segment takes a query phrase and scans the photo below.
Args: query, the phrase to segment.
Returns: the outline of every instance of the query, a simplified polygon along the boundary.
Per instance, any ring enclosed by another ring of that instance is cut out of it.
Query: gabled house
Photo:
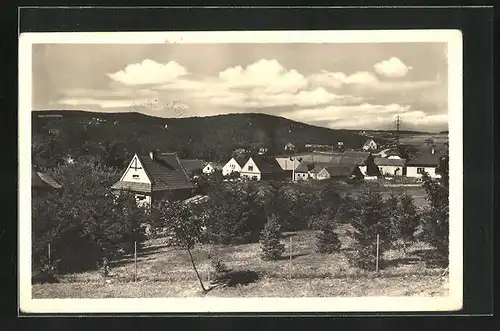
[[[215,162],[207,162],[204,166],[202,170],[203,173],[206,174],[211,174],[217,171],[222,171],[223,165]]]
[[[442,151],[437,151],[434,146],[427,148],[423,148],[413,157],[407,162],[406,172],[406,176],[411,177],[422,177],[423,173],[428,173],[429,176],[435,178],[440,178],[440,175],[436,173],[436,169],[442,156]]]
[[[336,165],[330,165],[326,167],[322,167],[322,169],[316,174],[316,179],[320,180],[331,179],[343,180],[357,178],[363,178],[363,175],[360,170],[358,166],[352,164],[350,165],[345,165],[340,164]]]
[[[294,172],[295,176],[294,180],[296,181],[301,180],[306,180],[310,178],[312,178],[311,173],[315,166],[316,165],[308,160],[303,160],[295,170]]]
[[[288,172],[284,171],[277,162],[275,158],[271,157],[264,157],[259,155],[255,156],[256,155],[249,157],[249,158],[242,168],[240,173],[240,177],[245,178],[256,180],[275,180],[284,179],[288,177]]]
[[[381,175],[388,176],[404,176],[406,173],[405,160],[398,158],[390,158],[375,157],[374,162],[377,167]]]
[[[113,184],[111,188],[115,193],[122,191],[128,191],[134,194],[139,204],[151,204],[157,199],[182,200],[190,197],[195,186],[190,180],[186,171],[176,153],[164,153],[160,155],[156,151],[152,151],[146,156],[140,156],[136,153],[125,170],[124,170],[120,180]]]
[[[372,139],[368,139],[364,144],[362,148],[364,151],[375,150],[378,148],[377,143]]]
[[[248,157],[242,156],[238,156],[240,157],[234,157],[229,160],[222,168],[222,174],[223,176],[227,176],[234,172],[236,172],[240,173],[242,168],[248,160]]]

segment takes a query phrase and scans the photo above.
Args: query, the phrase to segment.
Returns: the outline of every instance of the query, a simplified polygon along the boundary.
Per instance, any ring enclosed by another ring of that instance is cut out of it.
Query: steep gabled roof
[[[392,166],[404,166],[405,162],[405,160],[401,159],[391,159],[379,157],[375,157],[374,159],[374,163],[379,166],[385,166],[383,165]]]
[[[63,187],[48,174],[36,171],[35,169],[32,169],[32,187],[35,188],[50,188],[59,189]]]
[[[371,154],[370,152],[351,151],[347,151],[343,153],[343,156],[341,162],[343,164],[345,164],[366,165],[367,162]]]
[[[194,184],[190,181],[187,173],[181,162],[175,153],[163,153],[160,155],[156,155],[153,160],[148,156],[138,156],[139,160],[143,166],[146,173],[151,181],[151,184],[119,181],[112,186],[113,189],[127,189],[144,192],[173,190],[195,188]]]
[[[189,173],[200,170],[203,168],[203,160],[195,159],[180,159],[180,161],[185,170]]]
[[[261,173],[271,173],[282,172],[283,170],[274,157],[266,157],[260,156],[256,155],[258,156],[251,156],[252,159]]]
[[[435,167],[438,165],[440,157],[443,156],[439,153],[436,153],[432,154],[431,151],[423,150],[425,151],[421,151],[407,162],[407,166],[426,166]]]
[[[349,176],[355,172],[357,166],[352,164],[350,165],[337,165],[331,166],[324,168],[328,173],[331,177],[340,177]]]
[[[250,158],[247,156],[237,156],[239,157],[234,157],[234,159],[238,164],[241,167],[243,167],[248,160]]]

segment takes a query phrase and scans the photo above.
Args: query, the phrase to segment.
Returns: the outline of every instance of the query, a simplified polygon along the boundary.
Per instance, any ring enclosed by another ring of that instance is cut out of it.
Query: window
[[[383,167],[378,167],[379,172],[382,173],[383,173]]]
[[[230,167],[231,169],[235,169],[235,165],[233,164],[231,164]]]
[[[134,179],[138,179],[139,177],[139,175],[135,174],[133,176]]]
[[[137,200],[141,201],[146,199],[146,197],[142,195],[138,195],[136,196]]]
[[[251,171],[253,171],[253,166],[248,166],[248,170]]]
[[[425,168],[421,167],[418,167],[417,170],[417,174],[424,174],[425,172]]]

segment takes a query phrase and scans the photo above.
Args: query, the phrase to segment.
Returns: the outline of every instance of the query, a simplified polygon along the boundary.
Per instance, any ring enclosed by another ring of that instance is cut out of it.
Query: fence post
[[[48,262],[50,266],[51,263],[51,250],[50,243],[48,243]]]
[[[377,234],[376,245],[376,271],[378,274],[379,268],[379,234]]]
[[[289,278],[292,279],[292,240],[293,236],[291,234],[290,239],[290,252],[289,269]]]
[[[134,280],[136,283],[137,279],[137,243],[138,242],[134,241],[134,264],[135,268],[134,275]]]

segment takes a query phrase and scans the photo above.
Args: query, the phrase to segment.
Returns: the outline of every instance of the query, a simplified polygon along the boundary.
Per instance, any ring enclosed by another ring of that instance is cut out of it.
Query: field
[[[234,246],[197,246],[193,251],[193,257],[206,286],[210,287],[210,280],[215,278],[210,266],[209,251],[215,251],[230,270],[224,286],[215,286],[204,295],[218,297],[277,297],[336,296],[436,296],[447,295],[447,281],[442,269],[425,266],[423,257],[429,248],[420,242],[409,248],[408,254],[404,257],[397,251],[388,251],[384,254],[388,264],[379,273],[363,271],[349,265],[346,255],[349,250],[350,242],[344,228],[340,229],[342,244],[341,252],[330,254],[315,253],[315,231],[303,231],[284,234],[282,241],[287,246],[282,259],[277,261],[264,261],[260,259],[260,249],[258,244],[250,244]],[[85,298],[140,297],[187,297],[203,295],[186,251],[167,246],[162,239],[156,239],[146,243],[138,254],[137,275],[137,282],[134,281],[134,263],[132,255],[112,263],[111,276],[105,282],[97,271],[61,276],[60,283],[48,284],[33,284],[33,298]]]
[[[431,139],[437,144],[444,144],[447,140],[448,142],[448,134],[407,134],[405,135],[401,135],[400,138],[400,143],[407,145],[423,145],[427,139]]]

